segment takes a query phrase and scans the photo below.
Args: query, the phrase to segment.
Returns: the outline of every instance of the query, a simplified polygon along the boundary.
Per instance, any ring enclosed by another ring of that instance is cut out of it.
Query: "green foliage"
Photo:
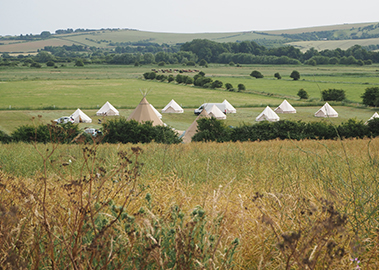
[[[300,89],[297,94],[300,98],[301,99],[308,99],[309,97],[308,93],[303,89]]]
[[[362,103],[366,105],[367,106],[379,106],[379,87],[368,87],[367,89],[366,87],[364,94],[363,93],[361,97],[362,99]]]
[[[368,121],[367,126],[369,130],[369,132],[373,135],[371,136],[375,137],[379,136],[379,118],[374,118]]]
[[[11,136],[10,136],[6,133],[4,131],[0,130],[0,142],[3,143],[10,143],[12,139]]]
[[[36,62],[32,62],[30,65],[30,67],[37,68],[41,68],[42,66],[42,65]]]
[[[81,59],[77,59],[75,62],[75,66],[81,67],[84,66],[84,61]]]
[[[166,63],[164,61],[160,61],[158,64],[158,66],[165,66]]]
[[[294,80],[299,80],[300,78],[300,73],[298,71],[294,70],[295,71],[292,71],[291,75],[290,73],[290,78],[292,78]]]
[[[196,63],[193,61],[188,61],[186,64],[186,66],[196,66]]]
[[[109,120],[105,123],[103,123],[103,131],[104,135],[103,142],[114,143],[148,143],[154,141],[160,143],[170,144],[177,143],[181,142],[176,133],[170,128],[166,126],[153,126],[151,122],[146,122],[142,124],[134,120],[127,121],[126,118],[121,117],[121,118]]]
[[[56,125],[40,125],[38,126],[26,125],[18,127],[11,135],[13,141],[18,142],[35,142],[46,143],[50,142],[61,143],[70,143],[79,133],[79,129],[77,124],[67,123],[66,124]]]
[[[322,96],[322,99],[325,101],[342,101],[346,99],[346,95],[344,90],[336,89],[327,89],[329,90],[324,90],[321,92]]]
[[[208,62],[206,60],[202,59],[199,61],[199,66],[205,67],[208,66]]]
[[[174,76],[171,74],[170,74],[167,79],[167,80],[169,83],[175,80]]]
[[[201,141],[206,142],[210,141],[223,142],[230,141],[231,128],[227,126],[224,122],[213,117],[211,118],[202,118],[197,121],[198,123],[198,132],[192,137],[192,141]]]
[[[344,122],[338,126],[337,130],[339,135],[344,138],[360,138],[369,137],[370,133],[370,131],[369,126],[364,124],[365,123],[361,120],[354,119],[350,119],[346,122]]]
[[[217,80],[216,80],[212,82],[211,87],[212,88],[222,88],[223,84],[221,81]]]
[[[226,89],[229,90],[233,89],[233,85],[230,83],[226,83],[225,86]]]
[[[254,77],[258,79],[259,78],[263,78],[264,77],[263,74],[260,74],[262,73],[256,70],[255,70],[251,72],[250,76]]]
[[[47,66],[51,67],[54,66],[55,66],[55,65],[54,61],[51,61],[51,60],[47,62],[46,65]]]
[[[280,76],[279,72],[276,72],[274,75],[275,78],[280,79],[281,79],[281,74]]]
[[[245,91],[246,89],[245,85],[243,84],[238,84],[237,88],[238,86],[238,92]]]

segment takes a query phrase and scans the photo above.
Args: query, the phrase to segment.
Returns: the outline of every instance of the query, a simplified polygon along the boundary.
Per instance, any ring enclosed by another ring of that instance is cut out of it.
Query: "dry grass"
[[[5,269],[67,268],[78,269],[217,269],[352,269],[358,265],[350,259],[359,258],[362,269],[377,269],[378,255],[378,189],[377,184],[379,139],[336,141],[279,141],[244,143],[197,143],[173,146],[154,144],[140,145],[141,150],[131,145],[58,146],[55,150],[54,145],[35,145],[34,154],[29,154],[28,159],[43,160],[38,173],[15,177],[4,171],[10,169],[3,158],[8,146],[15,152],[22,148],[25,153],[34,147],[30,145],[3,145],[5,151],[0,153],[0,166],[4,166],[0,178],[0,260]],[[7,155],[9,162],[17,163],[13,156]]]

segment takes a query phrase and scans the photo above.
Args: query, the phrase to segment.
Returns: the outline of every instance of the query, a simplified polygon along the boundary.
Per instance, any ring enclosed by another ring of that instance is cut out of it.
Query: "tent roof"
[[[128,118],[127,120],[135,120],[141,123],[149,121],[152,121],[153,125],[153,126],[162,125],[163,127],[164,123],[161,120],[157,115],[150,103],[147,100],[145,96],[141,101],[132,113]]]
[[[214,104],[208,112],[209,115],[215,117],[217,119],[226,119],[226,115],[215,105]]]
[[[224,105],[225,103],[226,108],[226,112],[229,113],[236,113],[236,109],[225,99],[223,102]]]
[[[151,103],[150,105],[151,107],[156,114],[161,120],[162,118],[162,114],[160,113],[159,112]]]
[[[72,117],[73,118],[75,123],[81,123],[79,122],[86,123],[91,123],[92,121],[93,120],[89,117],[83,112],[78,108],[70,117]]]
[[[172,99],[162,110],[162,113],[182,113],[184,112],[180,105]]]
[[[119,115],[119,111],[112,105],[107,101],[97,112],[96,114],[99,115],[106,115],[108,111],[112,111],[114,112],[113,115]]]
[[[296,109],[285,99],[274,111],[277,113],[296,113]]]
[[[183,136],[183,141],[184,143],[188,143],[191,142],[192,138],[197,132],[198,131],[197,129],[198,125],[197,120],[201,119],[202,118],[210,118],[209,114],[205,111],[207,110],[202,110],[202,111],[193,122],[190,126],[185,132]]]
[[[326,102],[323,107],[320,108],[315,114],[316,117],[338,117],[338,113]]]
[[[256,121],[263,121],[265,120],[270,121],[279,121],[280,119],[278,115],[268,106],[256,117]]]
[[[379,118],[379,115],[376,111],[371,117],[371,118],[366,121],[365,124],[366,124],[371,120],[375,118]]]

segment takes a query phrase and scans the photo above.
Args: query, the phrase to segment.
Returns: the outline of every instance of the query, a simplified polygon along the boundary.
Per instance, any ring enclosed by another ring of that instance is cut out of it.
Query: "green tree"
[[[212,82],[211,88],[220,88],[224,85],[223,84],[220,80],[216,80]]]
[[[260,74],[262,73],[256,70],[255,70],[251,72],[250,76],[254,77],[258,79],[259,78],[263,78],[264,77],[263,74]]]
[[[198,125],[198,128],[199,132],[195,134],[192,138],[192,141],[206,141],[204,142],[210,141],[223,142],[230,141],[231,129],[221,120],[217,120],[217,119],[213,117],[211,118],[202,118],[197,121]]]
[[[280,79],[281,79],[281,74],[280,76],[279,72],[276,72],[274,75],[275,78]]]
[[[232,91],[230,90],[234,88],[233,87],[231,83],[226,83],[225,86],[227,90]]]
[[[205,59],[201,59],[199,63],[199,66],[205,67],[203,66],[208,66],[208,64],[206,60]]]
[[[300,89],[297,94],[300,98],[301,99],[308,99],[309,97],[308,93],[303,89]]]
[[[375,106],[375,107],[379,106],[379,87],[368,87],[367,89],[366,87],[364,94],[363,93],[361,97],[362,99],[362,103],[366,105],[367,106]]]
[[[77,59],[75,62],[75,66],[81,67],[84,66],[84,63],[82,59]]]
[[[158,64],[158,66],[165,66],[165,62],[164,61],[160,61]]]
[[[238,84],[237,88],[238,86],[238,92],[245,91],[246,89],[245,85],[243,84]]]
[[[290,78],[292,78],[294,80],[299,80],[300,78],[300,73],[298,71],[294,70],[295,71],[292,71],[291,75],[290,73]]]
[[[344,90],[336,89],[327,89],[329,90],[324,90],[321,92],[322,96],[322,99],[325,101],[342,101],[346,99],[346,95]]]

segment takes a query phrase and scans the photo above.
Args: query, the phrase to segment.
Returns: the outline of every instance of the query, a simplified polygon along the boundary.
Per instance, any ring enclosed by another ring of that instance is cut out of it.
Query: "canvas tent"
[[[208,114],[212,117],[215,117],[217,119],[222,120],[226,119],[226,115],[215,105],[214,104],[208,112],[207,110]]]
[[[92,121],[93,120],[89,117],[78,108],[70,117],[74,119],[74,123],[91,123]]]
[[[256,117],[256,121],[265,121],[265,120],[273,122],[278,121],[280,120],[279,116],[268,106],[262,111],[263,112]]]
[[[117,109],[107,101],[97,112],[96,115],[105,116],[110,116],[119,115],[119,113]]]
[[[294,109],[294,107],[286,100],[284,100],[274,111],[274,112],[279,113],[296,113],[296,109]]]
[[[188,143],[192,141],[192,137],[199,131],[197,129],[198,125],[197,120],[201,119],[202,118],[210,118],[209,114],[205,111],[207,110],[203,110],[197,117],[187,130],[185,132],[182,138],[184,143]]]
[[[375,118],[379,118],[379,115],[376,111],[369,120],[368,118],[368,120],[364,123],[366,124],[371,120]]]
[[[162,115],[163,114],[159,113],[159,111],[155,109],[155,108],[151,103],[150,106],[158,117],[160,118],[158,119],[162,119]]]
[[[173,99],[162,109],[162,113],[183,113],[184,111],[179,105],[178,103],[173,100],[175,99]]]
[[[146,97],[143,97],[143,98],[139,104],[128,118],[127,120],[135,120],[141,123],[149,121],[153,122],[153,126],[155,126],[159,125],[163,126],[164,124],[161,120],[157,115],[150,103],[147,101]]]
[[[326,102],[323,107],[320,108],[315,114],[316,117],[338,117],[338,113]]]
[[[236,113],[236,109],[225,99],[223,102],[223,104],[225,104],[226,113]]]

